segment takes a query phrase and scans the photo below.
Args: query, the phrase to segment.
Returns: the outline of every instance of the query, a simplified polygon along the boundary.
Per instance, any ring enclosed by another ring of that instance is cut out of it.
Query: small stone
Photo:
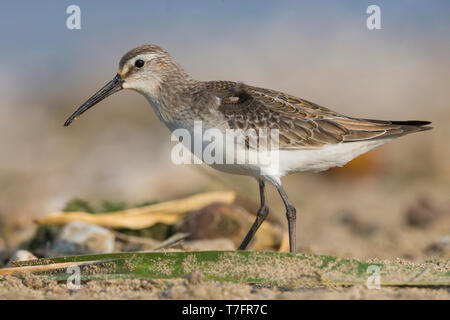
[[[9,267],[13,267],[14,265],[13,261],[14,262],[21,261],[25,261],[37,259],[37,257],[35,256],[30,252],[26,250],[19,250],[15,251],[8,262],[6,266]]]
[[[406,211],[405,216],[406,224],[413,227],[419,228],[423,228],[435,221],[443,215],[444,211],[436,206],[436,204],[432,202],[429,198],[422,197],[416,204],[412,206]]]
[[[444,236],[443,236],[441,240],[441,244],[449,249],[450,249],[450,236],[446,235]]]
[[[440,242],[433,242],[427,246],[424,250],[424,252],[428,255],[433,255],[446,256],[450,254],[450,240],[449,236],[444,236]]]
[[[87,254],[110,253],[114,251],[115,245],[115,236],[110,230],[96,225],[89,224],[82,222],[75,221],[66,225],[61,229],[54,242],[52,250],[52,255],[70,255]]]
[[[223,238],[227,238],[232,240],[236,246],[238,246],[251,226],[250,221],[254,219],[246,210],[236,204],[214,203],[191,213],[187,216],[185,218],[178,227],[176,231],[190,234],[188,240],[216,239]]]

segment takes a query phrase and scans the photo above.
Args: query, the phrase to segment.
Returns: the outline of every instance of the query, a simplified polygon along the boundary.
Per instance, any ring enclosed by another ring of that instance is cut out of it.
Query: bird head
[[[66,121],[64,126],[69,126],[73,120],[92,107],[109,96],[123,89],[132,89],[148,97],[155,97],[159,93],[162,83],[167,82],[168,78],[181,77],[187,77],[183,71],[173,60],[168,52],[155,45],[144,45],[135,48],[126,53],[120,60],[118,71],[114,78],[79,107]]]

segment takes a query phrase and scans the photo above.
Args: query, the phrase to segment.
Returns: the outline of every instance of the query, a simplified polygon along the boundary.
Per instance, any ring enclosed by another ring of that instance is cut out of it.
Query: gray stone
[[[61,229],[54,242],[51,254],[56,256],[63,255],[93,254],[102,253],[110,253],[114,251],[115,245],[115,236],[110,230],[96,225],[89,224],[82,222],[75,221],[66,225]]]
[[[26,250],[18,250],[16,251],[15,251],[8,262],[6,266],[9,267],[10,267],[14,266],[13,262],[18,261],[25,261],[37,259],[37,257],[35,256],[30,252]]]

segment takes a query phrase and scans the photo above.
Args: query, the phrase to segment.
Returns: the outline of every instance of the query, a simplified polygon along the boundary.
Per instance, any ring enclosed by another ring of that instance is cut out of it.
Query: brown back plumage
[[[211,81],[204,83],[204,90],[222,99],[219,110],[226,118],[231,128],[244,130],[264,128],[279,129],[279,136],[280,148],[319,147],[323,145],[380,139],[389,139],[398,137],[410,133],[432,129],[427,126],[431,122],[425,121],[392,121],[360,119],[348,117],[316,104],[296,97],[273,90],[255,87],[228,81]]]

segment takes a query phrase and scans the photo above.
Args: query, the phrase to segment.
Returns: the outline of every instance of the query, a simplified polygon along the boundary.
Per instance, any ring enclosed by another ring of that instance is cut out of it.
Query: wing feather
[[[407,122],[361,119],[348,117],[316,104],[278,91],[250,86],[239,83],[226,81],[212,81],[203,83],[206,92],[220,98],[221,102],[218,109],[226,118],[230,128],[246,130],[251,128],[257,130],[261,128],[279,129],[279,136],[280,148],[314,148],[332,144],[378,139],[395,138],[408,133],[431,129],[424,126],[430,122],[413,121]]]

